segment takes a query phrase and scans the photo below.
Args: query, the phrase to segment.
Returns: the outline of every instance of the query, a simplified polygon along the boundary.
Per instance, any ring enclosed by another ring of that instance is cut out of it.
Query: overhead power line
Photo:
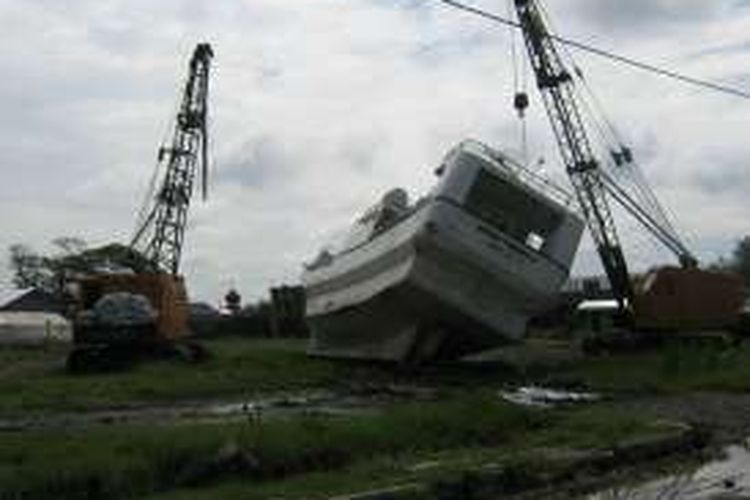
[[[692,77],[658,66],[640,61],[605,50],[571,39],[557,35],[551,33],[550,37],[560,43],[582,51],[586,52],[645,71],[692,85],[750,100],[750,92],[713,82]],[[520,29],[520,23],[501,16],[455,0],[436,0],[439,2],[454,8],[476,15],[494,22]]]

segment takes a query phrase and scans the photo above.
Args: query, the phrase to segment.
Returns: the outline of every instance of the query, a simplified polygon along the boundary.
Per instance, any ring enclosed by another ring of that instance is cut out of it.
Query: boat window
[[[526,244],[535,250],[540,251],[544,244],[545,238],[533,232],[528,234],[526,240]]]
[[[544,246],[545,241],[561,222],[560,214],[542,201],[514,183],[484,169],[480,169],[464,203],[467,210],[490,224],[496,229],[508,235],[531,248],[540,251]]]

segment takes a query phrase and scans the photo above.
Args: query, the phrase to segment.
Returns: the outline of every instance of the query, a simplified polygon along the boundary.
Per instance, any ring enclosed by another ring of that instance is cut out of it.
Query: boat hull
[[[506,342],[519,340],[524,334],[527,319],[551,304],[560,286],[567,276],[567,268],[495,231],[448,200],[434,199],[396,226],[361,247],[336,257],[335,265],[302,274],[307,294],[307,317],[312,333],[309,349],[310,355],[405,362],[419,362],[440,358],[455,358]]]

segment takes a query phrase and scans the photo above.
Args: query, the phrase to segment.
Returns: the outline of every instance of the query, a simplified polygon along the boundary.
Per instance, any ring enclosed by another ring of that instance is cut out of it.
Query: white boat
[[[583,231],[583,222],[570,207],[571,198],[564,190],[521,166],[506,155],[470,139],[453,148],[436,172],[440,179],[428,195],[410,205],[406,191],[393,189],[356,221],[342,244],[325,248],[306,268],[301,278],[306,291],[306,315],[311,331],[309,354],[322,356],[382,360],[412,363],[441,358],[454,358],[524,337],[527,319],[551,306],[567,277]]]

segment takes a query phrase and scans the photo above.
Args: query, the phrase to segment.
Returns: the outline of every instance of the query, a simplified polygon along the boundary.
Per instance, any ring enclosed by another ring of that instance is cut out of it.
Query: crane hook
[[[523,119],[525,116],[525,112],[529,105],[529,98],[527,92],[519,92],[515,94],[514,101],[514,107],[518,113],[519,117]]]

